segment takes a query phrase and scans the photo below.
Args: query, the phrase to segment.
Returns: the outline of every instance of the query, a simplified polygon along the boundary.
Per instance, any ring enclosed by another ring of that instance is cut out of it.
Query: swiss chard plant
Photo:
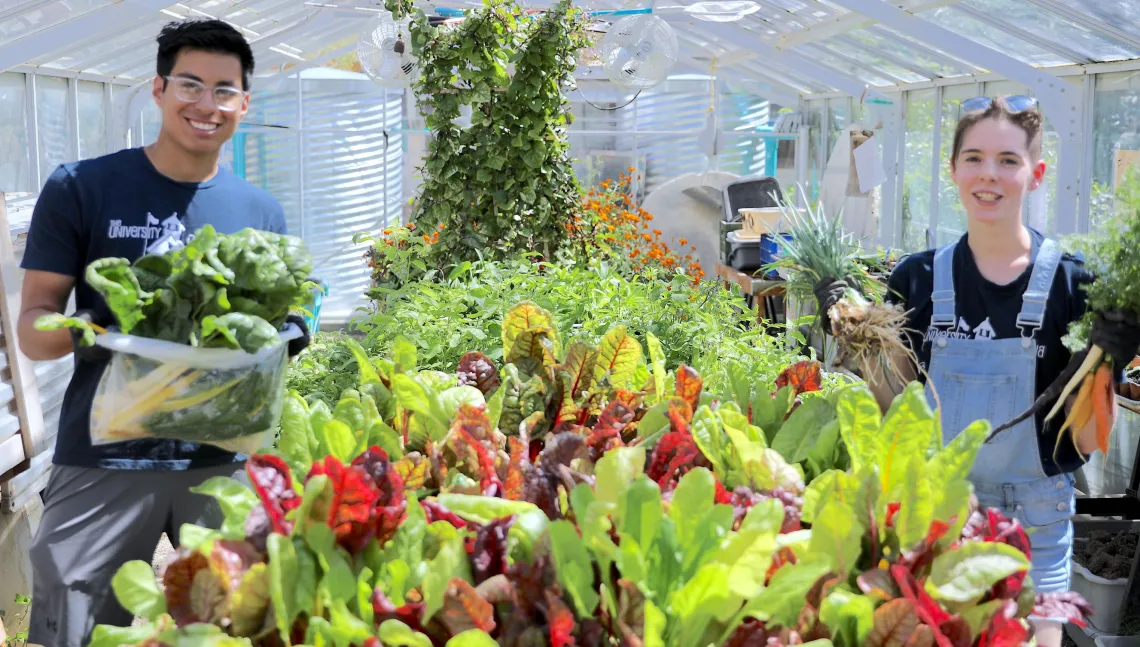
[[[983,421],[975,423],[943,448],[937,419],[928,407],[920,384],[911,384],[883,416],[867,388],[847,389],[838,396],[838,429],[850,456],[850,470],[828,470],[810,483],[804,496],[803,521],[812,527],[806,558],[779,570],[773,580],[802,572],[797,581],[808,584],[794,603],[773,606],[761,596],[745,604],[727,645],[787,644],[814,637],[830,637],[835,645],[902,645],[952,647],[1025,644],[1031,636],[1028,614],[1065,618],[1082,625],[1090,610],[1079,594],[1034,594],[1029,574],[1031,547],[1023,527],[997,510],[977,510],[972,504],[972,488],[966,477],[990,426]]]

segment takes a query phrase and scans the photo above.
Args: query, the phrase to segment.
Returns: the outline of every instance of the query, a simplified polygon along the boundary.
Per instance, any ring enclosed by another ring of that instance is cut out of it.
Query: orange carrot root
[[[1098,368],[1094,375],[1095,382],[1091,396],[1096,423],[1096,435],[1097,445],[1102,453],[1107,454],[1109,449],[1108,444],[1112,429],[1112,412],[1111,407],[1115,405],[1113,389],[1112,371],[1109,367],[1109,362],[1104,362]]]

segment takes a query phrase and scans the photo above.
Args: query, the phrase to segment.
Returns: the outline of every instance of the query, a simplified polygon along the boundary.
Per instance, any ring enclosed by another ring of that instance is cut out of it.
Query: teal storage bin
[[[321,305],[324,297],[329,294],[329,286],[327,281],[312,279],[314,282],[318,283],[319,287],[312,290],[312,300],[306,309],[312,314],[306,314],[304,318],[306,325],[311,333],[319,332],[320,314]]]

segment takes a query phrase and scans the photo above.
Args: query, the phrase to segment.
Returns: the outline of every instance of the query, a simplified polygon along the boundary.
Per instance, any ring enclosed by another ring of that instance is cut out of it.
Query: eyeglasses
[[[1014,114],[1020,113],[1035,108],[1038,104],[1037,98],[1023,95],[1011,95],[1001,99],[1004,104],[1009,111]],[[985,96],[980,96],[963,101],[960,105],[959,110],[960,115],[989,109],[995,100],[994,98]]]
[[[202,82],[189,78],[173,76],[165,76],[164,78],[173,90],[175,97],[184,102],[193,103],[200,101],[207,88]],[[240,108],[244,99],[248,93],[234,87],[226,86],[218,86],[213,88],[213,95],[214,103],[220,111],[234,111]]]

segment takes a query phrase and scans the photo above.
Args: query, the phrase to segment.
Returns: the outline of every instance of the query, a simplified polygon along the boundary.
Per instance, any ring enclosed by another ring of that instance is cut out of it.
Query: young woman
[[[908,312],[909,343],[922,369],[911,373],[937,394],[945,443],[976,419],[987,419],[995,428],[1025,411],[1070,362],[1070,354],[1061,341],[1071,323],[1084,315],[1086,304],[1082,285],[1092,280],[1079,258],[1062,252],[1058,243],[1023,225],[1022,214],[1026,196],[1041,186],[1047,165],[1041,159],[1042,115],[1031,97],[1014,96],[995,99],[981,97],[964,102],[949,161],[951,173],[967,215],[967,233],[949,245],[910,256],[897,266],[889,281],[889,292]],[[997,508],[1020,521],[1029,533],[1032,546],[1032,578],[1037,591],[1066,591],[1069,587],[1075,493],[1072,472],[1082,466],[1096,446],[1094,426],[1077,430],[1075,443],[1066,438],[1057,443],[1061,419],[1044,423],[1042,414],[1000,434],[980,450],[970,476],[980,506]],[[1060,624],[1038,621],[1038,641],[1042,644],[1060,644]],[[884,408],[898,390],[872,384]]]

